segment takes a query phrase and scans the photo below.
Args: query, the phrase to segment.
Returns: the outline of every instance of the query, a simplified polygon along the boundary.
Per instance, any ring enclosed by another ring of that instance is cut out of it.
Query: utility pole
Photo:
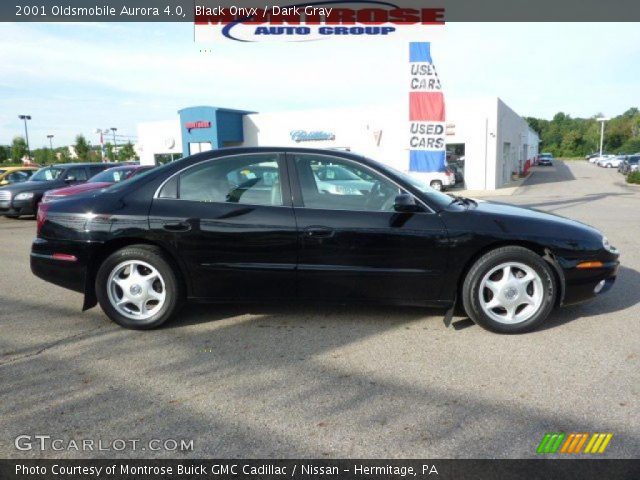
[[[52,156],[54,156],[53,153],[52,138],[55,136],[52,134],[48,134],[47,137],[49,139],[50,147],[50,151]]]
[[[604,130],[604,126],[605,122],[609,120],[608,118],[599,118],[597,119],[601,124],[601,133],[600,140],[599,157],[601,158],[603,154],[603,146]]]
[[[30,150],[28,134],[27,121],[32,119],[30,115],[19,115],[18,118],[24,121],[25,130],[25,134],[28,152],[28,157],[30,163],[31,161],[31,154]]]
[[[117,150],[116,133],[117,129],[116,127],[112,127],[109,129],[113,132],[114,150],[114,158],[116,154],[117,156]]]

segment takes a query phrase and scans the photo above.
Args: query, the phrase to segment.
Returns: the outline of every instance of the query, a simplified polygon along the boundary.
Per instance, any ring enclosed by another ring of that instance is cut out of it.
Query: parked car
[[[537,164],[541,166],[552,166],[553,164],[554,157],[552,153],[540,153],[538,157],[538,161]]]
[[[37,167],[0,167],[0,186],[4,186],[16,183],[20,183],[28,180],[38,169]]]
[[[451,169],[446,168],[445,171],[433,172],[410,172],[410,175],[415,178],[428,185],[435,190],[440,191],[445,191],[450,187],[454,186],[456,183],[455,175]]]
[[[105,170],[92,177],[85,183],[65,187],[46,191],[42,199],[42,203],[47,203],[71,196],[102,189],[119,182],[154,168],[153,166],[127,165],[123,166],[113,167]]]
[[[589,159],[589,162],[594,164],[600,161],[601,160],[605,160],[611,158],[612,158],[616,155],[602,153],[604,154],[600,155],[598,155]]]
[[[370,177],[363,172],[359,171],[355,172],[337,165],[324,165],[317,167],[314,171],[320,191],[334,194],[345,195],[367,195],[370,191],[374,183]]]
[[[461,166],[455,163],[449,163],[448,168],[454,173],[455,183],[456,184],[460,184],[464,183],[464,175]]]
[[[600,156],[599,152],[594,152],[596,153],[592,153],[585,156],[585,160],[589,161],[594,158]]]
[[[620,164],[618,168],[619,172],[625,175],[637,170],[639,165],[640,155],[636,154],[637,155],[630,155]]]
[[[607,168],[618,168],[619,165],[624,161],[626,157],[621,155],[617,156],[615,156],[604,159],[600,159],[596,164],[600,167]]]
[[[42,168],[35,172],[28,181],[6,186],[0,188],[0,214],[13,218],[24,215],[35,215],[43,195],[48,190],[86,182],[91,176],[115,165],[104,163],[70,163],[68,164],[58,164]]]
[[[84,294],[84,310],[99,304],[108,317],[125,328],[154,329],[174,316],[185,300],[246,302],[271,301],[362,302],[434,306],[452,309],[457,301],[475,322],[493,331],[514,333],[530,330],[542,324],[555,306],[587,300],[609,289],[616,279],[619,253],[599,231],[580,222],[534,210],[446,195],[433,189],[420,180],[369,159],[346,152],[298,148],[255,147],[224,149],[200,153],[162,166],[90,194],[40,205],[36,238],[32,244],[31,269],[40,278]],[[314,172],[330,165],[367,173],[374,183],[367,195],[323,192]],[[269,191],[260,186],[263,178],[241,187],[228,179],[231,173],[246,169],[252,171],[275,164],[277,169]]]

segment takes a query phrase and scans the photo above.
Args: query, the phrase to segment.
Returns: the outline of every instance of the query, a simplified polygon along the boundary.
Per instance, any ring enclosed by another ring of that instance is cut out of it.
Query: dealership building
[[[237,146],[293,146],[347,150],[367,156],[404,171],[409,171],[410,139],[408,135],[409,105],[384,105],[353,108],[340,108],[266,113],[209,106],[198,106],[181,109],[173,120],[142,123],[138,125],[138,151],[143,165],[162,163],[191,154],[218,148]],[[466,189],[492,190],[510,183],[513,173],[520,173],[538,152],[539,138],[523,119],[497,97],[459,100],[447,98],[446,109],[446,139],[449,163],[455,163],[463,171]]]

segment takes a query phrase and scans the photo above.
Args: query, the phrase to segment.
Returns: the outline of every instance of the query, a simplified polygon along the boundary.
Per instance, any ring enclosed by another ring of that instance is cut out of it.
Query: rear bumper
[[[619,261],[612,261],[606,263],[600,268],[582,270],[574,268],[564,270],[565,280],[565,291],[562,304],[567,305],[579,303],[593,298],[610,290],[615,282],[619,266]]]
[[[90,244],[82,244],[75,242],[66,242],[52,241],[36,238],[32,244],[30,263],[32,273],[43,280],[74,291],[85,293],[88,268],[90,257]]]

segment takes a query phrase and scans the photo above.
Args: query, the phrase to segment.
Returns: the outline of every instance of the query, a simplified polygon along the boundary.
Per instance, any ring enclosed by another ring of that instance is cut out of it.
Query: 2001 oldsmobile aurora
[[[512,333],[530,330],[543,323],[555,306],[579,302],[610,289],[618,272],[618,252],[599,231],[582,223],[533,210],[445,195],[402,173],[368,159],[344,152],[295,148],[233,148],[198,154],[166,165],[101,191],[40,206],[31,256],[31,270],[44,280],[84,293],[84,310],[99,304],[110,319],[127,328],[147,329],[159,326],[173,316],[185,299],[201,301],[248,302],[297,299],[344,302],[355,301],[451,308],[458,303],[477,324],[497,332]]]

